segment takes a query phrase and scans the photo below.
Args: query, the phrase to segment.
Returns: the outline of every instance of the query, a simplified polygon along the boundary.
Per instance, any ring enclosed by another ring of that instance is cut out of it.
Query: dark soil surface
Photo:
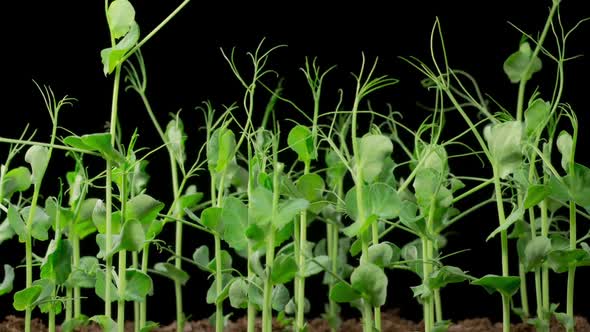
[[[393,310],[382,313],[382,332],[408,332],[423,331],[422,324],[407,320],[400,317],[397,310]],[[492,323],[488,318],[476,318],[459,321],[451,325],[447,331],[452,332],[502,332],[502,323]],[[23,318],[12,316],[8,316],[0,325],[0,332],[19,332],[24,330],[24,322]],[[206,319],[198,321],[192,321],[185,326],[184,332],[213,332],[214,330]],[[363,328],[359,319],[350,319],[343,322],[339,331],[344,332],[361,332]],[[321,319],[314,319],[309,322],[309,332],[329,332],[330,330],[326,321]],[[226,332],[246,332],[247,323],[245,317],[229,323]],[[585,317],[576,317],[576,332],[590,332],[590,324]],[[512,325],[511,331],[516,332],[534,332],[535,328],[527,324],[520,323]],[[36,319],[32,322],[32,331],[39,332],[46,332],[47,328],[40,320]],[[155,332],[176,332],[175,323],[152,330]],[[97,332],[102,331],[99,326],[93,325],[76,330],[78,332]],[[561,332],[566,330],[554,320],[551,325],[550,332]],[[290,331],[290,328],[281,326],[275,322],[273,330],[277,332]],[[133,332],[133,326],[131,322],[127,323],[126,331]],[[260,322],[257,322],[257,331],[260,330]],[[57,331],[62,331],[58,326]]]

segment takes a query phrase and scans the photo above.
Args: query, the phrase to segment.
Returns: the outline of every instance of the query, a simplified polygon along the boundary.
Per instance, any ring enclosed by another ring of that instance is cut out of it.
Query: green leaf
[[[125,277],[127,282],[127,287],[125,288],[125,292],[124,297],[126,301],[130,301],[143,302],[148,294],[152,294],[153,286],[152,279],[148,275],[141,271],[136,269],[127,269],[125,273]]]
[[[371,245],[368,249],[368,259],[367,263],[371,263],[376,265],[381,268],[383,268],[390,265],[393,258],[394,253],[393,249],[391,245],[387,243],[380,243]],[[362,261],[367,258],[362,257],[361,259]]]
[[[486,241],[488,241],[500,232],[505,231],[514,223],[522,218],[524,214],[524,211],[522,207],[518,207],[518,208],[513,210],[511,213],[502,224],[498,227],[487,237]]]
[[[88,317],[84,315],[79,315],[81,316],[77,317],[64,321],[61,327],[62,327],[62,332],[72,332],[77,331],[76,329],[80,330],[85,326],[87,326],[89,322],[89,318]]]
[[[117,66],[121,64],[121,61],[128,51],[132,49],[137,43],[139,39],[140,32],[139,27],[137,23],[133,22],[128,33],[113,47],[103,49],[100,53],[103,66],[103,71],[105,75],[112,73]]]
[[[93,222],[92,218],[92,214],[96,205],[98,199],[94,198],[90,198],[85,200],[81,204],[80,209],[76,218],[74,226],[74,230],[80,239],[83,239],[87,236],[97,231],[97,229]]]
[[[24,311],[28,308],[32,308],[35,302],[41,293],[43,289],[43,287],[39,285],[33,285],[33,286],[26,288],[15,293],[13,299],[13,306],[15,310],[20,311]]]
[[[48,240],[49,236],[48,231],[51,226],[51,221],[50,217],[46,214],[44,210],[37,205],[34,210],[32,218],[31,235],[35,239],[43,241]],[[23,219],[28,218],[30,214],[31,206],[23,207],[20,212]]]
[[[446,178],[448,174],[448,156],[446,151],[442,145],[436,144],[428,144],[418,151],[418,159],[422,161],[421,168],[430,169],[436,173],[439,178]]]
[[[327,181],[331,189],[332,188],[336,187],[338,183],[345,175],[347,171],[346,165],[334,150],[328,150],[325,156],[325,162],[327,166],[326,173]]]
[[[306,259],[305,264],[304,276],[306,278],[321,272],[325,269],[330,267],[330,258],[326,255],[322,255],[312,258]]]
[[[234,132],[224,127],[215,130],[212,134],[208,141],[207,148],[207,157],[209,170],[218,174],[223,172],[233,160],[235,156],[235,152],[236,144]]]
[[[48,313],[51,309],[57,314],[61,313],[62,307],[61,302],[53,300],[56,298],[52,295],[55,289],[55,284],[51,280],[42,278],[34,281],[32,285],[35,286],[39,286],[43,289],[33,304],[33,307],[37,305],[42,313]]]
[[[527,188],[527,192],[525,198],[524,205],[524,209],[528,209],[537,205],[551,194],[551,190],[549,186],[540,184],[533,184]]]
[[[580,164],[576,163],[574,165],[574,174],[569,174],[565,177],[563,179],[567,187],[569,198],[579,205],[585,208],[590,207],[590,168]]]
[[[70,243],[66,240],[60,239],[58,242],[52,241],[49,246],[47,258],[41,266],[41,272],[40,274],[41,278],[45,278],[53,281],[57,285],[61,285],[65,283],[72,270],[71,264],[72,254],[72,249]]]
[[[248,287],[249,289],[248,282],[243,278],[236,278],[229,288],[229,293],[230,305],[234,308],[240,309],[244,309],[248,307]]]
[[[562,273],[567,272],[570,266],[590,266],[590,252],[582,249],[562,249],[560,250],[552,250],[549,254],[547,258],[547,264],[554,272],[558,273]]]
[[[484,131],[484,135],[488,144],[489,150],[498,173],[501,178],[504,178],[518,169],[522,162],[522,142],[523,126],[521,122],[517,121],[507,121],[505,122],[487,126]]]
[[[105,271],[101,269],[96,271],[96,275],[95,294],[104,301],[105,301],[107,286],[106,287]],[[108,288],[110,295],[110,300],[113,302],[118,301],[119,298],[116,286],[115,286],[113,278],[111,278],[111,283]]]
[[[509,276],[505,277],[501,276],[489,274],[481,278],[472,281],[472,284],[482,286],[487,292],[491,294],[496,291],[504,295],[505,296],[510,297],[515,294],[518,290],[520,286],[520,278],[516,276]]]
[[[219,253],[219,254],[221,258],[221,269],[223,270],[227,270],[231,269],[232,265],[232,258],[230,254],[226,251],[222,249]],[[211,260],[207,266],[210,272],[211,271],[215,271],[216,269],[216,257],[212,257],[214,258]]]
[[[271,280],[273,284],[283,284],[288,282],[292,280],[295,276],[298,270],[297,264],[293,255],[278,255],[275,260],[272,268],[271,275]]]
[[[561,161],[561,165],[563,169],[567,172],[569,172],[569,165],[571,162],[573,149],[573,140],[571,135],[565,131],[561,131],[557,139],[556,144],[558,149],[562,156]]]
[[[560,312],[554,312],[553,314],[557,321],[563,325],[566,329],[568,331],[574,331],[575,323],[575,321],[568,314]]]
[[[355,236],[358,236],[368,229],[374,222],[377,222],[378,218],[376,215],[370,215],[369,217],[364,219],[364,221],[356,221],[352,224],[342,229],[342,232],[347,236],[351,238]]]
[[[25,239],[27,232],[25,224],[20,214],[17,209],[14,205],[10,204],[8,209],[7,216],[8,221],[12,229],[19,237],[19,242],[25,242]]]
[[[57,231],[59,225],[59,229],[62,230],[66,229],[73,221],[74,216],[71,210],[60,206],[56,198],[54,197],[48,197],[45,202],[45,213],[50,217],[49,223],[54,230]]]
[[[125,216],[125,220],[137,219],[143,226],[146,232],[150,223],[157,218],[159,212],[163,209],[165,205],[161,202],[155,199],[148,195],[144,194],[139,194],[128,201],[126,205]]]
[[[447,285],[451,283],[458,283],[469,279],[469,275],[468,275],[457,267],[451,266],[442,266],[434,271],[431,275],[428,281],[428,287],[431,289],[442,289]]]
[[[543,126],[547,121],[550,111],[550,103],[546,102],[539,98],[530,103],[524,114],[525,122],[525,127],[526,135],[531,138],[539,133],[540,130],[542,130]]]
[[[2,188],[2,193],[5,197],[0,197],[0,199],[10,199],[13,193],[18,192],[23,192],[27,190],[31,186],[32,182],[32,177],[30,172],[28,168],[22,166],[11,170],[6,173],[3,179]]]
[[[36,186],[40,185],[44,175],[49,162],[49,150],[44,147],[33,145],[27,151],[25,155],[25,161],[31,165],[31,174],[32,183]]]
[[[201,246],[197,248],[194,252],[192,257],[194,262],[197,264],[197,267],[202,270],[208,272],[212,272],[209,268],[210,257],[209,256],[209,250],[207,246],[205,245],[201,245]]]
[[[267,225],[271,221],[272,201],[272,192],[262,187],[256,187],[252,192],[249,203],[250,203],[250,208],[248,212],[249,216],[249,220],[258,226],[263,227]]]
[[[503,64],[503,70],[508,77],[511,83],[517,83],[523,80],[528,81],[533,74],[541,70],[542,66],[541,60],[537,57],[533,57],[533,53],[528,42],[521,43],[518,51],[510,55]],[[531,62],[530,70],[526,70]]]
[[[14,274],[14,270],[10,265],[6,264],[4,264],[4,278],[2,279],[2,283],[0,283],[0,296],[7,294],[11,292],[13,288]]]
[[[525,269],[529,271],[538,267],[547,259],[547,256],[551,250],[551,241],[545,236],[537,236],[529,241],[525,247],[524,256],[524,263]]]
[[[216,232],[219,234],[223,234],[224,226],[222,220],[222,208],[216,207],[208,207],[201,212],[200,222],[206,227],[211,230]]]
[[[313,138],[310,130],[305,126],[301,125],[297,125],[291,129],[288,135],[288,144],[291,149],[296,152],[298,156],[298,160],[302,161],[307,163],[317,158],[317,153],[313,144]]]
[[[186,135],[184,131],[184,126],[181,119],[177,114],[167,125],[165,135],[168,144],[167,148],[171,150],[176,160],[179,165],[183,165],[185,161],[186,157],[185,152],[185,147]]]
[[[114,0],[109,6],[107,12],[107,17],[110,30],[113,38],[117,39],[125,35],[129,30],[135,19],[135,11],[131,3],[127,0]]]
[[[7,218],[2,222],[0,224],[0,243],[1,245],[4,241],[12,239],[15,234],[14,230],[13,230],[9,219]],[[18,215],[18,213],[15,214]]]
[[[286,305],[290,299],[290,294],[288,289],[284,285],[280,284],[272,288],[271,300],[271,304],[272,308],[276,311],[283,311]]]
[[[179,269],[173,265],[169,263],[155,263],[154,270],[160,273],[168,278],[180,283],[184,286],[189,279],[188,273],[184,271]]]
[[[92,317],[91,316],[90,320],[95,322],[101,326],[103,332],[117,332],[117,324],[113,319],[108,316],[102,315],[96,315]]]
[[[369,183],[373,181],[381,172],[384,166],[385,159],[393,153],[393,145],[390,139],[383,135],[377,135],[371,134],[363,136],[360,140],[359,145],[360,164],[358,165],[362,170],[364,180]]]
[[[188,209],[190,210],[194,208],[202,199],[203,197],[203,193],[199,192],[196,192],[192,193],[188,193],[180,197],[179,202],[180,210],[184,212],[184,209]]]
[[[368,263],[363,263],[352,272],[351,277],[351,286],[357,291],[362,294],[362,297],[368,301],[373,307],[376,307],[384,305],[386,300],[388,280],[383,270],[374,264]]]
[[[329,293],[329,298],[333,301],[340,303],[348,303],[360,299],[361,294],[353,288],[348,284],[340,281],[334,284]]]
[[[229,290],[234,280],[231,275],[232,274],[226,273],[222,273],[222,290],[220,294],[217,294],[216,281],[212,283],[207,292],[206,298],[206,302],[209,304],[220,303],[224,301],[229,295]]]
[[[309,206],[309,202],[304,199],[290,199],[279,203],[279,212],[276,219],[273,220],[273,224],[277,229],[281,229],[291,221],[298,215],[306,210]]]
[[[96,273],[99,269],[99,262],[97,258],[92,256],[85,256],[80,258],[80,262],[78,267],[73,267],[71,273],[68,277],[66,284],[69,287],[94,288],[96,283]]]
[[[248,207],[240,200],[234,197],[227,197],[224,201],[221,216],[221,220],[224,227],[223,239],[227,242],[229,246],[239,252],[247,249],[248,241],[244,231],[248,226]]]
[[[323,196],[325,189],[325,185],[324,181],[321,176],[315,173],[309,173],[301,176],[297,181],[297,189],[302,196],[311,204],[308,208],[312,213],[317,214],[322,210],[325,205],[325,203]]]
[[[377,216],[382,219],[392,219],[398,216],[401,210],[401,201],[396,190],[392,187],[384,183],[374,183],[369,186],[368,199],[369,204],[368,209],[369,213]]]
[[[126,221],[121,231],[121,234],[117,236],[113,236],[113,242],[115,245],[111,254],[111,255],[122,250],[133,251],[138,251],[142,249],[146,239],[143,227],[139,221],[135,219],[131,219]]]
[[[111,135],[108,133],[97,133],[80,136],[69,136],[64,139],[64,144],[77,148],[90,151],[95,151],[100,153],[104,159],[114,161],[120,164],[125,162],[125,159],[122,154],[115,150],[111,143]]]

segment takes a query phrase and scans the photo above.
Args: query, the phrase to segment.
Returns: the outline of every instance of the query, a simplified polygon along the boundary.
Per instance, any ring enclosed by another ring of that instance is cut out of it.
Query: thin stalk
[[[50,308],[48,315],[48,331],[51,332],[55,332],[56,330],[56,319],[55,321],[56,316],[54,308],[52,302],[52,306]],[[56,291],[55,286],[54,289],[52,291],[52,298],[56,299]]]
[[[255,323],[257,312],[255,304],[251,301],[248,301],[247,316],[247,332],[255,332]],[[253,171],[251,166],[249,162],[248,169],[248,181],[247,188],[248,204],[248,208],[251,209],[252,200],[250,199],[252,196],[253,185],[255,181]],[[249,282],[253,282],[254,276],[256,276],[249,261],[249,257],[253,257],[254,252],[251,241],[248,241],[248,253],[247,276]],[[247,148],[248,160],[252,160],[252,148],[251,144],[247,144]]]
[[[127,257],[127,250],[121,250],[118,254],[118,297],[119,299],[117,305],[118,310],[117,314],[118,330],[120,332],[125,332],[125,295],[127,283],[126,281]],[[120,196],[121,206],[121,216],[124,216],[126,211],[127,191],[127,180],[126,182],[127,175],[125,170],[122,177],[122,183]],[[122,217],[122,223],[125,224],[125,219]]]
[[[377,331],[381,331],[381,311],[379,306],[373,308],[374,312],[375,328]],[[380,235],[379,234],[378,223],[376,222],[371,225],[372,235],[372,244],[375,245],[379,243],[379,239]]]
[[[80,263],[80,240],[78,236],[75,232],[73,232],[71,240],[72,246],[72,252],[73,256],[72,269],[78,268]],[[77,286],[73,288],[73,317],[78,318],[81,314],[81,296],[80,287]]]
[[[304,316],[305,310],[305,280],[304,276],[305,270],[305,258],[303,252],[304,252],[307,240],[307,213],[305,211],[300,214],[298,238],[299,246],[298,244],[297,264],[299,270],[296,277],[297,288],[296,293],[297,294],[296,299],[297,308],[296,325],[301,330],[305,324]],[[309,162],[305,162],[304,169],[304,175],[310,173],[310,166]]]
[[[218,295],[222,293],[223,289],[223,275],[221,251],[221,238],[219,234],[215,233],[214,235],[215,257],[216,262],[215,271],[215,280],[216,294]],[[223,332],[224,326],[223,302],[216,299],[215,328],[216,332]],[[222,206],[222,199],[224,192],[224,184],[225,174],[223,173],[220,178],[218,190],[218,194],[217,201],[215,206],[220,207]],[[215,199],[214,190],[212,198]],[[212,185],[214,188],[214,181]],[[214,179],[213,175],[211,179]]]
[[[359,101],[360,83],[357,86],[357,91],[352,110],[351,129],[351,135],[353,152],[356,168],[356,173],[354,178],[356,187],[357,219],[363,221],[366,217],[364,207],[363,188],[364,182],[362,168],[357,166],[360,164],[360,152],[357,137],[357,130],[358,126],[357,122]],[[371,304],[364,300],[362,301],[363,325],[363,332],[373,332],[373,313]],[[366,234],[366,231],[361,234],[362,254],[364,257],[368,257],[368,243]]]
[[[528,301],[528,296],[526,278],[526,272],[523,263],[519,263],[519,267],[520,287],[521,305],[523,312],[524,316],[528,318],[530,315],[530,313]]]
[[[140,305],[139,307],[140,302],[136,301],[133,302],[134,312],[134,332],[139,332],[140,328],[139,326],[140,322]],[[136,251],[132,252],[132,268],[134,269],[138,269],[139,265],[138,258],[138,253],[139,252]]]
[[[73,309],[73,290],[71,287],[67,287],[66,290],[65,314],[64,322],[72,319]]]
[[[331,264],[331,270],[333,275],[338,275],[338,260],[339,240],[338,229],[337,225],[331,223],[327,223],[327,244],[328,254],[330,258]],[[328,306],[328,313],[330,318],[334,319],[338,315],[337,308],[337,304],[330,298]],[[343,183],[343,179],[341,177],[336,184],[336,188],[337,197],[344,197]],[[341,211],[343,203],[340,199],[337,199],[336,208],[337,211]],[[331,291],[336,279],[332,278],[329,287]],[[336,326],[330,326],[331,332],[336,332]],[[337,217],[340,218],[340,215]]]
[[[106,223],[105,246],[107,249],[107,253],[105,256],[105,284],[108,290],[112,282],[112,255],[110,251],[112,247],[112,209],[112,171],[113,165],[111,159],[107,159],[106,164],[106,185],[105,183],[106,199],[105,205],[106,213]],[[119,64],[115,69],[115,73],[113,85],[110,125],[111,143],[114,147],[116,134],[119,90],[121,73],[121,67]],[[107,317],[111,317],[111,296],[110,291],[105,291],[105,314]]]
[[[440,292],[440,288],[434,290],[434,296],[435,316],[435,323],[439,323],[443,321],[441,293]]]
[[[140,329],[146,327],[147,317],[147,298],[143,298],[145,299],[139,304],[139,325]],[[146,274],[148,270],[149,254],[149,242],[146,242],[142,250],[142,254],[141,271]]]
[[[526,279],[526,271],[523,263],[519,262],[520,291],[521,308],[522,308],[524,314],[527,319],[530,315],[528,300],[527,284]],[[521,194],[519,188],[519,193],[517,194],[517,198],[518,206],[523,206],[523,195]]]
[[[495,193],[497,205],[497,209],[499,220],[499,224],[503,225],[506,221],[505,213],[502,198],[501,183],[495,166],[493,166],[494,179]],[[508,243],[506,230],[502,230],[500,233],[501,237],[502,275],[504,277],[509,277],[508,254]],[[502,294],[503,332],[510,332],[511,325],[510,324],[510,297],[506,296]]]
[[[543,264],[541,267],[542,281],[543,306],[543,310],[545,314],[549,313],[550,306],[549,291],[549,273],[547,264]],[[548,213],[547,208],[547,204],[546,200],[542,200],[540,204],[541,212],[541,226],[542,236],[548,237],[549,225]],[[549,319],[549,317],[546,318]]]
[[[215,244],[216,274],[215,280],[216,288],[216,294],[218,295],[222,293],[223,289],[222,260],[221,253],[221,239],[219,235],[215,233],[214,240]],[[216,299],[215,328],[216,332],[223,332],[224,326],[223,306],[223,302]]]
[[[176,160],[171,150],[168,149],[169,158],[172,181],[172,187],[174,199],[174,216],[178,217],[180,213],[179,206],[177,201],[180,196],[178,181],[178,172]],[[174,283],[176,302],[176,315],[177,331],[183,331],[185,321],[183,307],[182,285],[179,281],[175,280]],[[182,271],[182,251],[183,229],[183,223],[176,221],[175,238],[175,267]]]
[[[118,294],[119,298],[117,306],[118,310],[117,312],[117,316],[118,332],[125,332],[125,301],[124,297],[126,289],[126,262],[127,250],[121,250],[118,254]]]
[[[423,275],[423,284],[428,284],[430,276],[433,271],[432,263],[433,243],[428,237],[422,237],[422,243],[423,255],[422,259]],[[431,332],[434,328],[435,315],[433,297],[429,296],[423,299],[424,317],[425,332]],[[434,219],[434,215],[436,207],[436,201],[433,199],[429,209],[427,221],[427,231],[429,234],[433,234]]]
[[[572,264],[568,269],[567,285],[566,304],[566,313],[570,320],[574,322],[574,300],[575,278],[576,266]],[[570,239],[569,248],[571,250],[575,250],[577,243],[577,226],[576,203],[572,200],[569,201],[569,241]],[[572,118],[573,130],[573,137],[571,154],[569,168],[569,174],[575,174],[575,153],[577,144],[578,132],[578,126],[574,118]],[[568,328],[566,332],[573,332],[574,328]]]
[[[272,332],[272,292],[273,288],[271,276],[272,268],[274,263],[275,247],[274,242],[275,232],[275,228],[272,221],[276,220],[278,214],[279,194],[280,196],[279,185],[279,176],[281,169],[277,159],[278,157],[278,138],[275,138],[273,145],[274,172],[273,177],[273,192],[272,209],[271,213],[272,217],[270,225],[269,235],[267,240],[266,255],[266,278],[264,286],[263,318],[263,332]]]

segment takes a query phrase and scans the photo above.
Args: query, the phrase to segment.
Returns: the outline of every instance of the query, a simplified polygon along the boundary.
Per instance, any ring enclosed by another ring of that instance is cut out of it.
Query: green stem
[[[255,327],[257,311],[255,305],[251,302],[253,301],[248,301],[247,316],[248,321],[247,324],[247,332],[255,332]],[[249,282],[253,282],[255,274],[248,261],[248,280]],[[248,257],[252,257],[253,253],[253,251],[250,242],[248,245]]]
[[[541,267],[542,278],[543,302],[543,310],[546,315],[549,311],[550,307],[549,288],[549,273],[547,264],[543,264]],[[544,200],[540,203],[541,211],[541,231],[543,237],[548,237],[549,225],[548,214],[546,200]],[[550,317],[545,317],[543,318],[550,319]],[[549,321],[546,322],[549,323]]]
[[[78,236],[74,231],[71,239],[73,254],[72,270],[78,269],[80,262],[80,240]],[[80,287],[77,286],[73,288],[73,317],[78,318],[81,314],[81,300]]]
[[[72,319],[73,309],[73,289],[70,287],[66,287],[66,293],[65,312],[65,316],[64,321],[67,321]]]
[[[278,138],[275,138],[273,145],[273,162],[274,166],[273,179],[273,192],[271,218],[270,228],[266,248],[266,267],[265,271],[266,275],[266,279],[264,285],[263,320],[263,332],[272,332],[272,293],[273,287],[271,275],[274,262],[275,248],[275,228],[272,222],[277,219],[280,191],[279,183],[280,181],[279,176],[281,171],[281,167],[278,162]]]
[[[221,254],[221,240],[220,236],[216,234],[214,237],[215,245],[216,273],[215,274],[216,294],[219,295],[222,293],[223,289],[222,259]],[[216,316],[215,324],[215,328],[216,332],[223,332],[224,326],[223,306],[223,302],[216,299],[216,311],[215,318]]]
[[[171,150],[168,149],[169,158],[172,181],[172,185],[174,200],[174,217],[179,217],[180,215],[179,206],[177,201],[180,196],[179,190],[178,173],[176,160]],[[183,331],[185,321],[183,309],[183,301],[182,284],[176,279],[174,283],[176,302],[176,315],[177,331]],[[182,270],[182,258],[183,223],[176,221],[175,238],[175,267],[180,270]]]
[[[146,296],[139,306],[139,325],[140,329],[146,327],[147,317],[147,298]],[[141,271],[147,274],[148,269],[149,255],[149,242],[146,242],[143,247],[142,254]]]
[[[106,201],[105,205],[106,213],[106,224],[105,245],[107,252],[105,256],[105,284],[108,290],[112,282],[112,255],[110,252],[112,248],[112,194],[112,169],[113,167],[111,159],[107,159],[106,164],[106,182],[105,186],[106,196]],[[121,72],[121,67],[119,64],[115,70],[113,86],[111,112],[110,125],[111,145],[115,146],[115,140],[116,134],[119,91]],[[111,296],[110,291],[105,291],[105,314],[107,317],[111,317]]]
[[[297,287],[296,294],[296,303],[297,307],[296,312],[296,326],[301,330],[305,324],[305,276],[304,278],[305,270],[305,260],[304,253],[307,241],[307,212],[305,211],[300,214],[299,224],[298,241],[299,242],[297,259],[298,271],[296,278]],[[304,167],[304,175],[310,173],[310,165],[309,161],[306,161]]]
[[[497,209],[499,220],[499,224],[503,225],[506,221],[505,213],[503,204],[501,186],[500,180],[495,166],[493,166],[494,179],[495,193],[497,205]],[[501,244],[502,266],[502,277],[509,277],[508,254],[508,249],[507,232],[503,229],[500,234],[501,236]],[[502,295],[503,317],[503,332],[510,332],[510,297]]]
[[[134,325],[133,323],[134,328],[134,332],[139,332],[140,328],[139,329],[140,319],[140,313],[139,315],[140,310],[139,303],[141,302],[135,301],[133,302],[134,312]],[[138,269],[139,265],[138,258],[138,252],[133,250],[132,255],[132,268],[134,269]]]
[[[49,310],[48,316],[48,332],[55,332],[56,330],[56,324],[55,315],[56,317],[55,311],[53,305],[53,303],[51,303],[52,305]],[[52,298],[55,299],[56,297],[56,293],[55,286],[52,292]]]
[[[527,319],[530,315],[528,300],[528,296],[526,278],[526,272],[524,266],[524,264],[520,263],[519,266],[520,287],[521,303],[522,309],[524,314]]]
[[[440,288],[434,290],[434,294],[435,314],[435,323],[439,323],[443,321],[442,304],[440,289]]]
[[[118,254],[118,296],[119,298],[117,306],[118,310],[117,314],[118,332],[125,332],[125,303],[126,281],[126,262],[127,250],[121,250]]]
[[[567,286],[566,313],[569,318],[574,321],[574,293],[575,278],[576,266],[572,264],[568,269]],[[570,250],[575,250],[577,241],[576,240],[577,236],[576,217],[576,211],[575,202],[570,201],[570,226]],[[573,329],[568,328],[567,332],[573,332]]]
[[[333,275],[338,275],[338,256],[339,244],[338,225],[331,223],[327,223],[327,239],[328,253],[331,263],[331,270]],[[329,306],[328,313],[332,323],[338,318],[337,304],[331,299],[329,299]],[[338,196],[336,197],[344,197],[343,186],[343,180],[341,177],[337,182],[335,190]],[[341,200],[337,198],[337,211],[342,211],[343,205]],[[335,283],[336,279],[332,277],[329,286],[330,291]],[[338,326],[330,325],[331,332],[336,332]]]

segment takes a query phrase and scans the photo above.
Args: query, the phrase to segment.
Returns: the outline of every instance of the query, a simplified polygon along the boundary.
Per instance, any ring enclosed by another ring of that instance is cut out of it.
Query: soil
[[[415,332],[423,331],[423,324],[400,318],[398,310],[391,310],[382,313],[382,332]],[[488,318],[477,318],[458,321],[449,327],[448,332],[502,332],[502,323],[492,323]],[[23,318],[12,316],[7,316],[4,321],[0,323],[0,332],[19,332],[24,330],[24,322]],[[213,332],[214,330],[207,320],[188,322],[183,332]],[[344,332],[362,332],[362,325],[358,319],[350,319],[343,322],[339,331]],[[314,319],[309,322],[309,332],[330,332],[329,326],[326,321],[322,319]],[[230,322],[225,332],[246,332],[246,318],[241,318],[236,321]],[[590,324],[585,317],[576,317],[575,332],[590,332]],[[512,324],[512,332],[534,332],[535,328],[530,325],[522,323]],[[39,332],[47,332],[47,327],[38,319],[34,319],[32,323],[32,331]],[[152,330],[156,332],[176,332],[175,323]],[[97,325],[93,325],[75,330],[79,332],[97,332],[102,331]],[[566,330],[556,321],[552,321],[550,332],[561,332]],[[273,322],[273,331],[279,332],[291,330],[282,326],[277,322]],[[133,323],[129,321],[126,325],[126,331],[133,332]],[[260,331],[260,322],[257,321],[257,331]],[[62,331],[58,326],[57,331]]]

